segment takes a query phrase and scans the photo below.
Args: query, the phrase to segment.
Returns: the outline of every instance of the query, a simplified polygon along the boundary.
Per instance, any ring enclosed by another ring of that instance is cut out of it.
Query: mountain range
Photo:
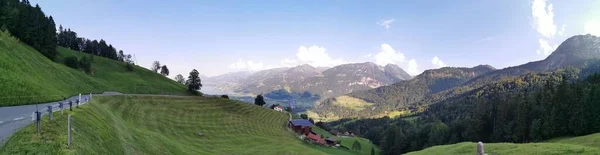
[[[431,70],[426,71],[413,79],[369,90],[357,91],[340,96],[323,100],[315,105],[311,111],[314,117],[324,120],[329,120],[352,117],[371,117],[396,111],[400,111],[408,113],[407,111],[415,112],[422,108],[432,104],[435,104],[470,91],[508,78],[521,76],[530,73],[537,73],[553,71],[557,69],[570,67],[575,68],[583,68],[591,62],[600,59],[600,38],[592,35],[578,35],[569,38],[562,43],[553,53],[543,60],[532,62],[517,66],[497,70],[488,65],[483,65],[470,68],[457,68],[449,67]],[[359,108],[356,107],[357,103],[361,103]]]
[[[316,67],[306,64],[288,68],[277,68],[259,71],[254,73],[244,72],[240,72],[230,73],[214,77],[209,77],[202,81],[209,85],[213,85],[220,89],[224,89],[235,92],[245,94],[263,94],[275,91],[282,90],[289,92],[307,92],[326,98],[361,90],[365,90],[387,85],[413,78],[410,75],[398,66],[393,64],[389,64],[385,66],[380,66],[370,62],[364,63],[354,63],[341,65],[330,68]]]

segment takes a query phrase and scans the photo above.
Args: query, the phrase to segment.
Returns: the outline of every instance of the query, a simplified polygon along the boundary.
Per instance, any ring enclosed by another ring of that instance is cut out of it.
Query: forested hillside
[[[87,73],[82,70],[70,68],[63,64],[54,62],[48,59],[34,49],[11,36],[6,32],[0,32],[0,67],[0,95],[0,106],[30,104],[58,100],[81,93],[100,93],[106,91],[116,91],[125,93],[156,94],[168,93],[169,94],[180,94],[184,95],[189,94],[186,90],[185,86],[159,74],[138,66],[132,65],[129,71],[127,63],[108,59],[70,50],[62,47],[57,48],[58,53],[55,59],[59,61],[66,59],[68,57],[74,57],[80,59],[86,58],[90,61],[91,73]]]
[[[29,45],[50,59],[54,59],[57,55],[56,46],[57,41],[56,36],[56,25],[52,16],[46,16],[38,4],[32,7],[28,0],[0,0],[0,31],[9,31],[14,36],[18,38],[23,42]]]
[[[584,68],[591,60],[600,58],[600,38],[592,35],[577,35],[567,39],[550,55],[546,59],[517,66],[493,71],[488,67],[479,66],[479,70],[490,72],[476,72],[482,74],[476,74],[468,76],[463,75],[462,78],[447,78],[443,76],[439,79],[434,78],[436,74],[429,73],[433,71],[442,72],[443,68],[439,70],[426,71],[412,80],[402,82],[365,91],[357,91],[346,95],[380,106],[373,108],[368,108],[362,111],[343,110],[343,108],[332,106],[328,103],[335,100],[335,98],[328,99],[323,102],[316,105],[313,111],[334,111],[333,113],[338,116],[351,117],[364,117],[376,115],[382,111],[395,111],[409,110],[413,111],[419,107],[425,107],[429,105],[439,103],[443,101],[496,82],[503,79],[509,78],[513,78],[530,73],[550,72],[556,69],[569,67]],[[327,114],[322,112],[316,112],[322,115]],[[425,78],[429,74],[432,78]],[[422,81],[415,79],[422,79]],[[342,102],[339,104],[346,104]]]
[[[535,142],[563,136],[576,136],[600,132],[600,80],[600,74],[588,74],[600,70],[598,63],[590,61],[586,68],[582,69],[575,68],[559,69],[553,72],[536,74],[532,73],[520,77],[504,79],[500,81],[432,105],[423,113],[414,117],[393,119],[388,118],[376,119],[357,120],[339,125],[342,130],[350,130],[370,139],[382,147],[384,154],[388,154],[392,152],[408,152],[422,149],[430,146],[455,143],[465,141],[502,142],[512,142],[516,143]]]
[[[39,5],[31,6],[28,0],[0,0],[0,60],[0,95],[0,106],[31,104],[56,100],[82,93],[100,93],[106,91],[117,91],[125,93],[154,93],[187,94],[185,86],[156,73],[134,65],[130,55],[126,55],[121,51],[117,52],[115,48],[103,40],[99,41],[91,41],[82,37],[78,37],[74,31],[60,27],[57,34],[56,25],[51,16],[46,16]]]

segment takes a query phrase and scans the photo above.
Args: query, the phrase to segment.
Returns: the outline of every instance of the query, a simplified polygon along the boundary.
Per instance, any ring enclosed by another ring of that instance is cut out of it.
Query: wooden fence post
[[[477,155],[485,155],[484,149],[484,145],[481,141],[477,143]]]
[[[68,116],[68,148],[71,149],[72,139],[72,118],[70,114]]]

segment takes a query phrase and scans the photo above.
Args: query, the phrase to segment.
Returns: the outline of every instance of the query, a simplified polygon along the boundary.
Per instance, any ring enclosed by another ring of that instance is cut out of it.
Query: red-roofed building
[[[311,140],[318,144],[322,144],[321,145],[325,144],[325,140],[316,134],[312,132],[311,132],[309,133],[308,133],[306,137]]]

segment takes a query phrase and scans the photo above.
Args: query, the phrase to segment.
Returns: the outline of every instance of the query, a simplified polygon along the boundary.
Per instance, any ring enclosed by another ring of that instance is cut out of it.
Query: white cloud
[[[554,21],[553,4],[547,2],[547,0],[532,0],[532,6],[533,26],[536,30],[540,36],[538,39],[540,46],[537,50],[537,54],[540,54],[546,56],[550,54],[555,50],[558,45],[554,45],[550,42],[556,34],[563,36],[566,29],[564,24],[561,29],[557,33],[557,27]]]
[[[314,46],[314,45],[310,47],[300,46],[298,50],[297,51],[296,55],[299,61],[304,64],[308,64],[315,67],[331,67],[345,63],[346,62],[342,59],[334,59],[329,56],[326,52],[326,50],[324,47]]]
[[[547,41],[543,39],[539,39],[538,42],[539,40],[540,48],[537,50],[537,54],[542,54],[546,56],[551,54],[557,47],[557,45],[552,45]]]
[[[584,30],[586,34],[590,34],[598,36],[600,36],[600,22],[591,20],[589,21],[585,24]]]
[[[238,59],[237,61],[231,64],[230,64],[229,68],[236,69],[246,69],[250,71],[256,71],[266,69],[264,66],[263,62],[255,62],[248,60],[249,61],[245,61],[242,59]]]
[[[405,57],[403,53],[397,52],[388,44],[384,43],[380,45],[380,52],[378,53],[374,56],[375,60],[375,63],[379,65],[384,66],[388,64],[394,64],[401,63],[404,61]]]
[[[439,68],[446,67],[445,63],[436,56],[434,56],[431,61],[431,63]]]
[[[380,45],[380,51],[371,58],[370,59],[370,60],[374,60],[377,65],[384,66],[388,64],[396,64],[400,66],[407,71],[407,73],[411,74],[412,75],[416,75],[420,73],[419,69],[418,69],[416,60],[412,59],[407,62],[404,62],[406,58],[404,54],[393,49],[389,44],[384,43]]]
[[[391,28],[392,23],[396,20],[394,19],[385,19],[383,20],[382,20],[378,22],[377,23],[377,24],[386,28],[387,29]]]
[[[235,63],[230,64],[229,68],[234,69],[246,69],[250,71],[256,71],[275,68],[282,67],[293,67],[304,64],[308,64],[315,67],[331,67],[346,63],[348,63],[342,59],[333,59],[326,53],[326,49],[324,47],[314,46],[307,47],[303,46],[300,46],[297,51],[296,55],[296,59],[289,59],[287,58],[280,60],[279,65],[267,65],[262,62],[245,61],[242,59],[238,59]]]
[[[406,71],[411,75],[416,75],[420,73],[418,69],[417,63],[415,59],[412,59],[408,61],[408,66]]]
[[[553,6],[550,2],[547,6],[546,4],[546,0],[533,0],[532,5],[533,26],[537,30],[539,34],[545,37],[549,38],[553,37],[556,33],[557,31],[557,27],[554,23],[554,19]]]
[[[560,30],[559,32],[558,30],[558,35],[563,36],[564,36],[565,30],[566,30],[566,26],[564,24]]]

